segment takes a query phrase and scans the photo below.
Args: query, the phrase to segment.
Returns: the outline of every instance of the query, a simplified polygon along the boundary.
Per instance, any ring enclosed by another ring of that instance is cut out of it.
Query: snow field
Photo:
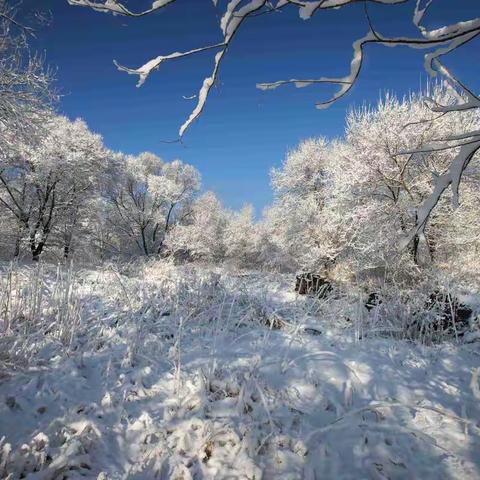
[[[3,322],[0,340],[0,477],[11,479],[152,479],[239,479],[480,478],[480,355],[478,344],[426,346],[387,338],[367,338],[358,342],[354,327],[324,311],[336,312],[335,305],[319,304],[292,293],[292,277],[258,273],[240,274],[217,269],[150,263],[143,266],[107,267],[97,271],[54,270],[47,267],[6,269],[2,277]]]

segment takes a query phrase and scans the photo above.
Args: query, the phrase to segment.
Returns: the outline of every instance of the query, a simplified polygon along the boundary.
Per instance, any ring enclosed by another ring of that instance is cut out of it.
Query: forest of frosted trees
[[[428,92],[418,92],[400,100],[388,94],[376,105],[352,111],[347,117],[344,137],[336,139],[314,138],[304,140],[286,155],[282,167],[270,172],[274,201],[257,220],[250,205],[237,212],[227,210],[213,192],[201,192],[200,172],[178,160],[167,162],[148,152],[135,156],[110,151],[103,145],[101,136],[92,132],[83,120],[71,121],[48,110],[35,112],[41,119],[23,139],[18,138],[3,151],[1,172],[2,254],[5,261],[16,257],[57,261],[66,259],[94,263],[117,258],[125,260],[144,256],[171,257],[177,260],[233,264],[240,268],[290,272],[300,271],[319,272],[338,282],[376,281],[410,285],[414,279],[427,279],[431,275],[441,275],[456,282],[474,284],[478,270],[479,224],[476,220],[480,175],[475,161],[466,169],[460,191],[461,204],[453,210],[451,195],[444,195],[434,210],[425,229],[405,248],[399,240],[415,226],[417,209],[433,189],[435,180],[448,166],[457,152],[449,149],[413,154],[401,153],[416,150],[435,139],[475,129],[479,124],[478,110],[457,111],[437,119],[422,99],[428,94],[437,103],[453,104],[459,94],[447,86],[433,85]]]

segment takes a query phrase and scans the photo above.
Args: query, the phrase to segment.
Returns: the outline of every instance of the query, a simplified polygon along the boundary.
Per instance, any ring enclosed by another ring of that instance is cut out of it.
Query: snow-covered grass
[[[1,273],[0,298],[0,477],[38,479],[88,478],[111,479],[237,479],[480,478],[480,349],[477,343],[427,346],[417,343],[362,335],[372,322],[361,309],[361,302],[354,297],[314,300],[294,295],[292,277],[254,272],[241,273],[206,267],[182,266],[160,263],[112,265],[96,270],[55,269],[46,265],[35,267],[5,267]]]

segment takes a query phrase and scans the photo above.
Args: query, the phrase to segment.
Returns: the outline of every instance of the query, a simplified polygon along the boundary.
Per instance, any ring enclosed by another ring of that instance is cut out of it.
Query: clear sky
[[[45,52],[48,63],[56,68],[57,87],[62,95],[60,111],[71,118],[83,117],[94,131],[102,134],[108,147],[130,153],[152,151],[168,161],[179,158],[196,166],[202,174],[204,189],[213,189],[229,207],[237,208],[248,202],[254,205],[258,214],[271,200],[269,169],[281,164],[287,151],[304,139],[313,136],[342,136],[345,113],[354,105],[376,102],[382,91],[389,90],[401,95],[417,89],[427,80],[422,66],[423,52],[398,47],[394,49],[377,46],[368,48],[361,77],[351,93],[327,110],[315,110],[315,101],[327,99],[332,90],[330,86],[299,88],[290,87],[264,92],[255,89],[255,83],[294,77],[344,76],[349,70],[352,40],[368,32],[362,3],[336,11],[321,11],[308,21],[301,20],[295,8],[253,18],[245,23],[232,45],[203,115],[186,134],[183,144],[166,144],[161,141],[177,138],[177,131],[195,104],[182,97],[196,94],[205,76],[211,72],[213,54],[208,52],[186,59],[166,64],[152,74],[141,89],[134,88],[138,77],[117,71],[113,59],[126,66],[137,67],[154,56],[193,48],[221,40],[217,11],[210,0],[183,0],[151,16],[135,19],[103,14],[84,8],[69,6],[66,0],[25,0],[23,8],[27,17],[35,8],[51,12],[52,22],[37,33],[36,47]],[[410,34],[414,32],[410,24],[414,0],[395,7],[369,6],[375,29],[384,34]],[[479,15],[480,0],[435,0],[425,25],[433,27]],[[447,64],[474,87],[480,86],[480,46],[477,42],[457,52]],[[129,4],[136,8],[149,3],[144,0],[131,0]]]

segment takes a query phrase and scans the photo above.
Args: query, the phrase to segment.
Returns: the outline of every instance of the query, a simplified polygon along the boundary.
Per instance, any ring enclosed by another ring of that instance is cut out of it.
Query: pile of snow
[[[358,341],[341,321],[337,325],[311,300],[294,296],[292,278],[254,273],[241,275],[213,269],[151,264],[143,267],[107,268],[96,271],[73,272],[24,270],[2,274],[2,305],[5,310],[6,292],[10,290],[10,311],[8,328],[0,337],[0,478],[18,479],[167,479],[236,478],[241,479],[480,478],[480,349],[478,344],[425,346],[394,340],[375,338]],[[312,335],[305,325],[322,334]],[[18,315],[21,305],[28,314]]]

